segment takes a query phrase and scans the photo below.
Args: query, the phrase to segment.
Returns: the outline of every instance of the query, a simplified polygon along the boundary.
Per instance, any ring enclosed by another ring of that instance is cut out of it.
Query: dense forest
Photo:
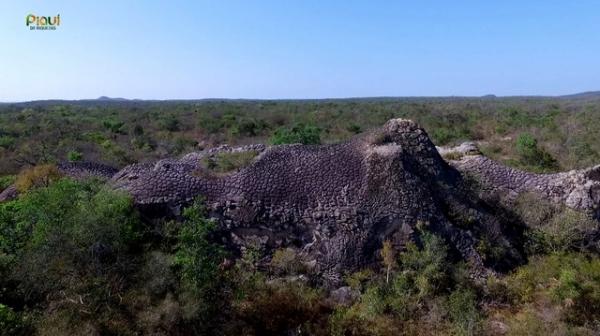
[[[211,238],[215,223],[208,218],[201,198],[185,209],[180,218],[149,219],[142,216],[128,195],[105,188],[98,180],[73,180],[59,175],[53,165],[63,161],[93,161],[120,168],[128,164],[176,156],[224,144],[336,143],[378,126],[393,118],[410,118],[420,123],[438,147],[475,140],[484,154],[507,165],[533,172],[547,173],[587,167],[600,163],[600,97],[592,95],[556,98],[534,97],[508,98],[397,98],[288,101],[207,100],[203,101],[128,101],[124,100],[60,101],[0,104],[0,191],[16,182],[21,194],[17,199],[0,204],[0,335],[467,335],[597,335],[600,331],[600,257],[578,243],[580,237],[570,227],[599,224],[567,210],[560,212],[542,202],[521,201],[514,211],[530,224],[524,235],[527,262],[478,284],[469,277],[466,264],[453,258],[443,238],[419,227],[423,241],[398,253],[383,243],[378,266],[346,274],[341,288],[329,288],[314,277],[291,249],[276,250],[268,267],[259,267],[260,250],[248,249],[232,264],[229,252]],[[479,246],[492,252],[495,246]]]

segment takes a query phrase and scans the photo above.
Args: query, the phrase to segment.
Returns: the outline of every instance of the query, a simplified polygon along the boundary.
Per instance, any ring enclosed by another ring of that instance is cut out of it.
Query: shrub
[[[557,169],[558,167],[557,161],[547,152],[539,147],[536,139],[530,133],[521,133],[516,140],[516,150],[520,157],[520,162],[525,165],[537,170],[544,171],[549,171]]]
[[[216,222],[206,219],[206,212],[201,199],[197,199],[188,207],[183,212],[184,221],[179,232],[174,264],[179,267],[182,295],[186,297],[185,304],[185,317],[196,326],[198,333],[207,333],[215,328],[218,321],[217,317],[227,304],[228,299],[224,297],[227,293],[224,273],[220,270],[219,265],[223,261],[225,254],[222,247],[211,242],[210,236],[216,228]]]
[[[283,248],[275,251],[273,254],[271,262],[270,261],[271,271],[275,274],[295,274],[303,271],[304,269],[302,262],[296,252],[296,251],[290,248]]]
[[[144,129],[141,125],[137,124],[136,124],[133,129],[133,135],[137,137],[144,135]]]
[[[4,190],[5,189],[14,183],[16,176],[12,175],[7,175],[5,176],[1,176],[0,179],[0,191]]]
[[[4,136],[0,136],[0,147],[4,148],[5,149],[11,149],[13,148],[16,141],[15,138],[12,137],[7,135],[2,135]]]
[[[448,312],[455,328],[456,335],[476,335],[477,325],[480,318],[477,305],[476,296],[472,290],[459,288],[451,293],[448,300]]]
[[[561,205],[555,205],[545,200],[534,194],[522,194],[515,200],[514,207],[515,212],[524,222],[528,228],[526,235],[527,240],[526,245],[527,253],[532,254],[565,251],[573,249],[582,249],[587,241],[594,233],[597,225],[596,221],[585,214]]]
[[[67,157],[68,161],[74,162],[83,160],[83,154],[77,151],[70,151],[69,153],[68,151]]]
[[[161,129],[173,132],[179,131],[180,127],[180,122],[176,117],[175,115],[170,114],[165,116],[159,120],[159,126]]]
[[[363,291],[365,284],[374,277],[374,272],[369,269],[363,269],[353,273],[345,277],[346,283],[354,290]]]
[[[348,126],[347,125],[347,130],[352,133],[355,134],[359,134],[362,130],[361,126],[357,124],[353,123]]]
[[[110,261],[112,270],[118,270],[120,266],[124,267],[127,262],[125,255],[138,236],[137,231],[138,220],[129,197],[113,191],[99,189],[100,185],[93,183],[81,183],[67,179],[63,179],[48,187],[35,190],[19,201],[16,219],[17,225],[31,229],[31,235],[22,256],[22,266],[17,277],[21,277],[24,285],[32,292],[44,293],[54,289],[78,287],[83,284],[87,272],[98,272],[105,275],[104,263]]]
[[[395,251],[390,240],[385,240],[382,245],[382,248],[380,252],[381,258],[386,271],[386,283],[389,283],[389,278],[391,270],[396,267],[396,258]]]
[[[261,120],[259,121],[249,118],[243,118],[232,125],[231,124],[230,130],[231,134],[237,136],[241,135],[242,136],[255,136],[259,134],[262,130],[266,128],[265,122]]]
[[[313,126],[301,124],[298,124],[291,128],[280,128],[275,131],[270,140],[271,143],[275,145],[286,144],[320,144],[321,142],[320,136],[321,130],[320,128]]]
[[[236,333],[263,335],[283,335],[293,330],[303,334],[313,334],[312,330],[320,319],[325,319],[328,313],[323,309],[322,304],[323,297],[320,291],[310,287],[301,281],[283,281],[270,283],[263,282],[256,284],[253,291],[248,292],[246,296],[234,304],[236,319],[242,323],[234,329],[239,329]]]
[[[20,315],[16,313],[9,307],[0,303],[0,336],[7,336],[24,335],[25,329],[25,324]]]
[[[200,290],[214,286],[219,272],[218,266],[224,257],[224,252],[221,247],[209,241],[209,236],[217,227],[215,222],[205,218],[206,212],[201,200],[196,200],[191,206],[185,209],[183,215],[185,219],[180,230],[175,262],[181,269],[182,279],[194,288]]]
[[[33,188],[40,187],[46,187],[50,185],[50,183],[54,182],[60,179],[61,175],[56,166],[49,164],[45,164],[43,165],[39,165],[29,169],[27,169],[19,173],[15,181],[15,185],[18,191],[22,193],[27,191]]]
[[[198,123],[199,127],[207,133],[209,134],[213,134],[219,132],[223,127],[224,126],[220,118],[207,114],[203,114],[199,116],[199,118]]]
[[[240,169],[249,166],[253,160],[259,153],[255,151],[240,151],[238,152],[227,152],[219,153],[211,157],[207,157],[203,159],[203,166],[210,171],[217,173],[224,174],[239,170]]]
[[[105,126],[103,127],[113,133],[124,134],[125,132],[123,128],[124,124],[122,121],[120,121],[112,119],[107,119],[102,121],[102,125]]]

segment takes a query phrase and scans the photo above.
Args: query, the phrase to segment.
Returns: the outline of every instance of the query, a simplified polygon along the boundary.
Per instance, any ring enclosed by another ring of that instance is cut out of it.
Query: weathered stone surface
[[[11,185],[1,192],[0,193],[0,202],[2,202],[14,199],[15,198],[18,196],[18,192],[17,188],[13,185]]]
[[[240,251],[251,245],[268,252],[281,247],[293,247],[312,270],[330,282],[337,283],[342,274],[373,263],[383,240],[390,240],[397,249],[401,249],[409,242],[420,243],[419,228],[424,227],[446,239],[452,254],[465,260],[471,265],[472,275],[479,278],[489,273],[488,266],[508,266],[521,261],[518,223],[504,223],[503,209],[499,209],[471,189],[461,172],[477,176],[484,190],[477,191],[484,195],[501,193],[513,197],[519,193],[535,191],[544,197],[582,211],[597,212],[600,202],[600,166],[586,170],[546,175],[532,174],[512,169],[485,158],[472,143],[448,150],[460,154],[460,159],[447,164],[430,140],[425,131],[409,120],[393,119],[378,129],[339,144],[317,146],[301,145],[222,147],[188,154],[180,159],[166,159],[151,163],[129,165],[113,175],[113,170],[79,164],[61,165],[60,170],[71,176],[112,176],[108,184],[116,189],[128,192],[143,212],[165,215],[165,210],[177,216],[180,208],[199,196],[203,197],[213,217],[218,220],[220,238],[233,249]],[[251,151],[259,153],[250,165],[225,175],[215,175],[203,168],[201,161],[222,152]],[[493,260],[487,259],[475,247],[488,244],[504,254]]]
[[[420,224],[445,237],[454,249],[472,265],[476,276],[482,276],[487,272],[481,257],[475,249],[479,235],[485,234],[508,251],[507,259],[518,260],[519,254],[502,235],[502,225],[493,215],[483,210],[465,189],[460,174],[445,163],[425,132],[410,120],[395,119],[388,122],[382,128],[340,144],[319,146],[287,145],[259,149],[260,154],[250,166],[225,176],[212,176],[202,170],[199,160],[210,153],[192,153],[179,160],[161,160],[154,164],[140,164],[126,167],[113,177],[111,184],[116,188],[129,192],[137,203],[145,206],[166,205],[172,209],[201,195],[234,246],[259,245],[266,250],[287,246],[296,246],[306,261],[316,264],[315,270],[328,280],[337,281],[342,273],[373,262],[375,254],[384,239],[390,239],[397,248],[401,248],[409,241],[418,240],[415,227]],[[473,228],[465,229],[470,224]]]
[[[489,197],[500,197],[509,203],[522,193],[533,193],[553,202],[565,205],[573,209],[589,213],[596,218],[600,218],[600,165],[586,169],[550,174],[537,174],[522,171],[505,166],[480,154],[474,143],[468,143],[452,148],[445,148],[441,151],[452,152],[458,152],[464,155],[458,160],[450,161],[451,165],[464,173],[474,176],[482,186],[481,192]],[[468,153],[463,150],[469,148]]]

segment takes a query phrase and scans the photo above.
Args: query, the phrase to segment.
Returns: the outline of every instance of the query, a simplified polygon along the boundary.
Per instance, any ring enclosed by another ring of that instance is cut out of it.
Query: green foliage
[[[281,275],[301,273],[306,270],[296,251],[290,248],[285,248],[283,249],[279,249],[274,252],[270,263],[271,271],[272,273]]]
[[[77,161],[82,161],[83,159],[83,155],[81,152],[75,151],[70,151],[69,153],[68,151],[67,157],[68,161],[74,162]]]
[[[119,269],[124,257],[138,236],[137,231],[138,220],[129,197],[110,191],[101,189],[97,184],[76,182],[67,179],[63,179],[45,188],[35,190],[19,200],[15,217],[16,226],[32,232],[20,257],[22,262],[15,276],[20,279],[27,290],[32,293],[42,294],[55,290],[82,286],[87,272],[96,271],[104,272],[103,264],[108,261],[114,261],[113,269]]]
[[[144,135],[144,127],[138,124],[134,126],[133,131],[133,135],[137,137]]]
[[[522,302],[531,302],[541,295],[551,298],[556,302],[567,304],[569,318],[579,321],[590,320],[600,318],[600,262],[599,258],[590,258],[584,255],[572,253],[554,254],[546,256],[534,257],[527,266],[522,267],[509,277],[508,282],[509,286],[517,295]]]
[[[124,124],[124,122],[112,119],[106,119],[102,121],[102,125],[105,126],[103,127],[113,133],[122,134],[125,132],[123,128]]]
[[[175,265],[179,267],[183,295],[188,296],[187,303],[187,319],[193,321],[198,331],[204,333],[215,327],[216,317],[226,304],[225,277],[219,266],[225,257],[225,253],[221,246],[211,242],[210,236],[216,228],[216,223],[206,219],[206,212],[201,199],[196,199],[193,204],[185,209],[183,214],[184,220],[179,231],[175,257]]]
[[[159,119],[159,127],[164,130],[172,132],[175,132],[180,130],[180,122],[175,115],[171,114],[168,114]]]
[[[196,200],[191,206],[185,209],[183,215],[185,219],[179,233],[179,243],[177,249],[175,262],[181,269],[182,279],[188,283],[191,287],[200,291],[214,287],[219,274],[219,264],[222,260],[224,256],[224,251],[217,245],[209,241],[209,236],[216,228],[216,223],[205,218],[206,212],[201,200]]]
[[[16,189],[20,192],[25,192],[33,188],[40,187],[44,187],[48,186],[53,182],[58,180],[61,176],[61,174],[58,170],[56,166],[49,164],[43,164],[21,171],[17,176],[15,182]]]
[[[369,272],[358,272],[349,277],[347,281],[354,290],[362,290],[359,300],[349,308],[338,309],[334,314],[330,322],[333,334],[340,335],[353,334],[360,335],[364,334],[373,335],[391,335],[398,334],[401,329],[413,324],[421,318],[433,313],[428,306],[432,305],[443,311],[444,307],[435,301],[440,297],[444,297],[447,293],[447,289],[452,286],[450,275],[448,271],[447,249],[443,241],[438,237],[426,231],[421,232],[422,244],[421,248],[414,244],[409,244],[406,251],[400,253],[398,271],[393,274],[390,281],[386,281],[387,275],[387,267],[381,276],[374,276]],[[457,331],[472,325],[467,323],[468,316],[456,314]],[[456,300],[468,301],[458,295]],[[388,258],[394,254],[387,252]]]
[[[280,128],[275,131],[270,140],[271,143],[275,145],[288,144],[300,143],[301,144],[320,144],[321,142],[320,136],[321,130],[320,128],[314,126],[301,124],[298,124],[291,128]]]
[[[1,136],[0,137],[0,147],[4,148],[5,149],[10,149],[14,147],[15,143],[15,138],[12,137],[7,135],[3,135]]]
[[[20,198],[0,205],[0,289],[0,299],[6,298],[29,306],[46,305],[53,301],[67,303],[56,306],[55,315],[44,315],[34,322],[37,328],[59,331],[64,330],[55,323],[64,324],[65,328],[80,327],[82,319],[89,317],[89,312],[95,312],[95,320],[102,325],[103,312],[115,311],[126,288],[126,279],[131,270],[133,256],[140,234],[139,220],[130,198],[120,193],[105,189],[96,182],[78,182],[67,179],[62,179],[46,186],[30,190]],[[61,317],[55,321],[52,316]]]
[[[362,130],[361,126],[357,124],[353,123],[347,127],[347,129],[348,131],[354,134],[359,134]]]
[[[547,152],[539,147],[536,139],[530,133],[521,133],[516,141],[516,149],[520,157],[520,162],[525,165],[530,167],[535,170],[548,171],[556,170],[558,167],[556,160]]]
[[[7,104],[0,107],[0,149],[3,159],[0,163],[0,175],[17,173],[25,161],[31,164],[64,158],[72,148],[77,148],[85,158],[100,158],[108,164],[118,165],[176,153],[181,149],[181,139],[190,139],[212,145],[225,142],[234,145],[263,140],[254,138],[271,135],[274,143],[303,143],[332,142],[346,139],[356,133],[380,126],[389,119],[399,117],[413,119],[422,125],[437,145],[469,140],[482,140],[489,143],[493,150],[485,151],[495,159],[525,169],[544,172],[557,169],[524,164],[512,141],[521,133],[535,134],[539,148],[551,149],[558,166],[568,169],[592,165],[598,161],[600,150],[600,128],[596,121],[600,105],[595,102],[577,100],[533,99],[442,99],[408,99],[312,101],[229,101],[103,103],[76,102],[55,105],[20,108]],[[304,130],[293,132],[293,128],[302,129],[310,125],[321,129],[317,136],[303,134]],[[542,160],[543,165],[551,165],[550,161]]]
[[[5,305],[0,304],[0,336],[7,336],[24,335],[25,330],[26,326],[25,323],[19,314],[15,313],[11,308]]]
[[[594,233],[594,231],[597,226],[597,222],[586,214],[563,206],[554,204],[534,194],[522,194],[514,201],[514,211],[524,222],[528,228],[526,235],[527,240],[525,246],[529,254],[538,254],[565,251],[582,248],[586,242]]]
[[[240,169],[249,166],[253,160],[259,153],[255,151],[241,151],[239,152],[225,152],[217,154],[212,157],[208,157],[203,160],[203,166],[210,171],[215,173],[224,174],[239,170]]]
[[[7,175],[5,176],[0,176],[0,191],[5,189],[14,183],[16,176],[12,175]]]
[[[459,288],[451,293],[448,300],[448,313],[454,325],[456,335],[476,335],[477,325],[480,318],[477,305],[476,295],[472,290]]]

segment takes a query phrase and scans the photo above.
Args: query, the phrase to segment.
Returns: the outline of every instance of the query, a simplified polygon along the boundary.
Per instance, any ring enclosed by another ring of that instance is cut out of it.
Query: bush
[[[9,307],[0,303],[0,336],[12,336],[24,334],[25,330],[25,324],[21,317],[16,313]]]
[[[113,133],[124,134],[125,134],[125,132],[123,128],[124,124],[122,121],[120,121],[112,119],[107,119],[102,121],[102,125],[105,126],[103,127]]]
[[[476,296],[472,290],[468,289],[461,289],[454,290],[450,295],[448,301],[448,309],[449,315],[455,327],[456,335],[475,335],[476,333],[478,322],[480,318],[477,305]]]
[[[4,136],[0,136],[0,147],[4,148],[5,149],[11,149],[13,148],[16,141],[15,138],[11,137],[12,136],[2,135]]]
[[[516,140],[516,150],[520,157],[520,161],[523,165],[528,166],[535,170],[544,171],[550,171],[558,169],[558,163],[549,153],[539,147],[536,139],[530,133],[521,133]]]
[[[178,243],[175,256],[175,265],[179,267],[182,295],[186,296],[186,306],[187,313],[184,314],[191,323],[195,324],[199,333],[207,333],[217,327],[218,317],[229,301],[225,297],[227,293],[225,289],[227,285],[225,274],[221,271],[219,266],[225,257],[225,253],[222,247],[211,242],[210,236],[216,228],[216,222],[206,219],[206,212],[201,199],[197,199],[191,206],[185,209],[183,215],[184,219],[178,237]]]
[[[283,248],[275,251],[273,254],[271,262],[270,261],[271,271],[275,274],[279,275],[290,274],[294,274],[302,272],[304,269],[303,265],[296,252],[296,251],[290,248]]]
[[[244,297],[234,303],[236,318],[242,324],[233,328],[236,332],[231,334],[278,335],[288,334],[291,330],[302,334],[311,335],[315,333],[314,329],[319,328],[318,321],[327,317],[327,312],[322,305],[323,298],[321,292],[300,281],[282,281],[270,283],[260,282],[254,284],[254,288],[246,293]]]
[[[255,151],[241,151],[239,152],[227,152],[219,153],[211,157],[207,157],[203,159],[203,166],[207,169],[212,172],[223,174],[229,173],[240,169],[249,166],[253,160],[259,153]]]
[[[16,176],[12,175],[7,175],[5,176],[1,176],[0,179],[0,191],[4,190],[5,189],[14,183]]]
[[[180,127],[180,121],[174,116],[176,115],[167,115],[165,116],[159,120],[159,126],[161,129],[173,132],[179,131]]]
[[[87,276],[91,273],[102,278],[114,272],[125,271],[128,261],[125,256],[137,238],[137,228],[138,220],[129,197],[116,192],[100,189],[100,185],[93,183],[82,183],[64,179],[46,187],[32,191],[14,203],[11,220],[10,214],[5,214],[5,221],[10,218],[14,228],[19,228],[19,232],[30,232],[26,237],[16,234],[12,237],[25,237],[25,242],[11,245],[23,248],[11,251],[19,257],[19,262],[12,275],[20,281],[26,292],[32,295],[40,295],[63,289],[76,292],[95,283],[98,279]]]
[[[270,140],[271,143],[275,145],[288,144],[320,144],[321,142],[320,136],[321,130],[320,128],[313,126],[301,124],[298,124],[291,128],[280,128],[275,131]]]
[[[520,195],[515,201],[514,206],[514,211],[523,221],[527,226],[526,239],[526,249],[529,254],[536,254],[565,251],[584,248],[586,244],[594,234],[597,222],[586,214],[566,207],[561,205],[555,205],[537,195],[525,193]]]
[[[22,193],[27,191],[33,188],[42,187],[47,187],[53,182],[54,182],[61,178],[61,174],[56,166],[49,164],[45,164],[43,165],[39,165],[29,169],[27,169],[19,173],[15,181],[15,185],[18,191]]]
[[[68,151],[67,157],[68,161],[72,162],[81,161],[83,160],[83,154],[77,151],[70,151],[69,153]]]

